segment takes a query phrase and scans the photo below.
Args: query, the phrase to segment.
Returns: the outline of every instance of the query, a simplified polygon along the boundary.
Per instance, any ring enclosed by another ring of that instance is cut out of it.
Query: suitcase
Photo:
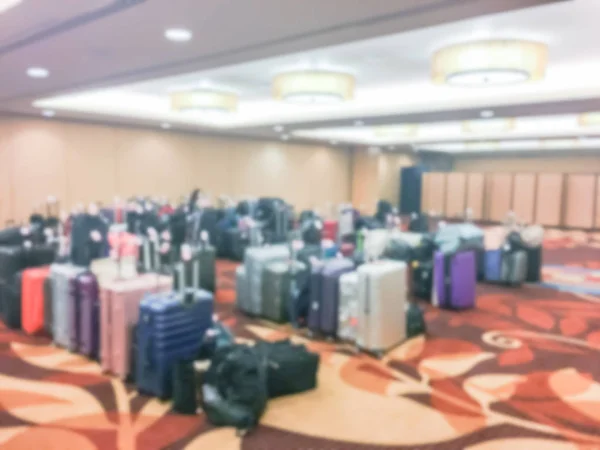
[[[322,272],[322,278],[321,295],[319,308],[320,314],[320,332],[326,335],[334,337],[337,335],[338,319],[339,291],[339,279],[341,275],[354,270],[354,262],[348,259],[343,259],[339,258],[326,262]]]
[[[332,259],[337,257],[339,250],[338,246],[332,241],[330,240],[323,240],[322,243],[322,255],[324,259]]]
[[[437,251],[434,257],[433,270],[432,305],[442,308],[457,309],[467,309],[475,307],[475,289],[476,285],[475,266],[475,253],[470,251],[447,255]]]
[[[149,273],[158,271],[161,266],[161,262],[158,242],[147,238],[143,238],[141,243],[138,264],[138,271],[141,273]]]
[[[358,309],[359,313],[356,343],[359,348],[379,355],[395,345],[406,339],[406,287],[405,283],[407,266],[405,262],[389,261],[379,261],[365,264],[358,268]]]
[[[71,286],[75,287],[75,280],[77,276],[85,272],[88,269],[68,264],[53,264],[50,268],[50,274],[52,289],[52,325],[53,339],[55,344],[64,348],[70,348],[72,342],[70,342],[72,333],[69,327],[76,322],[76,313],[73,309],[75,305],[75,296],[76,292],[72,292]]]
[[[196,377],[193,359],[177,361],[174,365],[173,370],[173,410],[180,414],[195,415],[198,407],[197,400]]]
[[[97,279],[92,273],[87,272],[78,276],[76,280],[77,293],[78,319],[77,348],[79,352],[91,358],[97,358],[99,352],[100,328],[99,317],[100,313],[99,309],[99,288]]]
[[[23,278],[21,302],[21,319],[22,329],[27,333],[33,335],[44,331],[45,315],[45,311],[44,290],[46,282],[49,278],[50,270],[48,266],[43,268],[34,268],[25,270],[23,274]]]
[[[349,242],[345,242],[340,245],[340,252],[343,256],[347,258],[351,258],[353,256],[355,249],[355,245]]]
[[[292,283],[294,280],[297,286],[302,286],[305,281],[308,274],[306,265],[298,261],[285,262],[279,261],[268,264],[265,269],[262,282],[262,295],[261,316],[266,319],[281,323],[289,321],[292,298]]]
[[[21,304],[22,282],[22,278],[23,272],[17,272],[12,279],[4,284],[3,301],[3,319],[6,326],[12,329],[21,329]]]
[[[541,282],[542,278],[541,272],[542,266],[542,257],[543,251],[541,245],[540,247],[530,248],[525,250],[527,255],[527,269],[526,282],[531,283],[537,283]]]
[[[209,291],[195,290],[186,290],[184,296],[178,293],[160,294],[152,294],[143,299],[140,305],[140,313],[137,331],[137,343],[136,382],[139,392],[155,396],[163,399],[170,398],[172,391],[172,373],[174,365],[178,360],[187,359],[193,360],[200,348],[204,333],[212,326],[213,304],[213,296]]]
[[[341,275],[339,282],[339,297],[338,320],[338,338],[345,341],[354,342],[356,341],[358,321],[358,274],[355,270]]]
[[[114,374],[124,380],[129,376],[132,363],[130,348],[133,344],[130,333],[132,328],[138,321],[140,303],[146,294],[170,291],[172,284],[172,278],[155,274],[145,274],[135,278],[116,280],[101,286],[100,295],[100,362],[103,370]]]
[[[419,306],[415,303],[411,302],[406,313],[407,334],[407,338],[409,339],[422,334],[425,334],[426,330],[426,326],[423,312]]]
[[[329,239],[327,240],[337,241],[338,237],[338,222],[335,220],[325,220],[323,223],[322,239]]]
[[[118,260],[107,258],[100,259],[93,261],[90,266],[90,270],[96,277],[99,285],[111,282],[118,279],[128,279],[138,277],[136,259],[133,255],[127,257],[123,257]]]
[[[215,292],[215,264],[216,252],[214,247],[210,246],[203,246],[195,249],[191,261],[182,261],[174,265],[174,289],[179,291],[187,288],[202,289]]]
[[[236,268],[236,304],[237,308],[243,311],[250,310],[250,297],[248,289],[248,282],[245,268],[242,264]]]
[[[527,264],[527,253],[524,251],[507,251],[503,249],[489,250],[485,252],[485,281],[496,283],[501,283],[514,286],[520,285],[526,281],[528,267]]]
[[[49,273],[47,278],[44,280],[43,289],[43,300],[44,304],[43,308],[44,314],[44,322],[43,324],[44,330],[48,335],[53,336],[53,285],[52,278]]]
[[[19,246],[0,246],[0,281],[7,283],[11,281],[15,274],[25,268],[25,264],[24,249]]]
[[[0,230],[0,246],[21,246],[23,242],[24,238],[22,231],[22,227],[15,227],[13,226]]]
[[[321,259],[323,253],[322,249],[320,245],[304,245],[301,249],[296,252],[296,259],[309,267],[311,266],[311,260],[314,258]]]
[[[307,320],[307,328],[313,332],[318,332],[320,329],[320,307],[322,291],[322,274],[325,264],[323,260],[316,260],[311,266],[309,284],[309,293],[310,305]]]
[[[290,257],[290,248],[286,245],[276,245],[263,247],[250,248],[246,251],[245,260],[245,264],[249,295],[249,304],[240,303],[239,305],[243,311],[249,314],[259,316],[261,312],[262,300],[262,282],[264,269],[268,263],[279,261],[287,261]]]
[[[413,264],[412,277],[413,281],[412,283],[414,296],[431,301],[433,278],[433,261],[422,262],[416,261]]]

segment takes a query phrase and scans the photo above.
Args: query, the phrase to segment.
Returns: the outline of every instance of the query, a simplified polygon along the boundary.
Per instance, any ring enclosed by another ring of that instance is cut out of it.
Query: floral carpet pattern
[[[310,341],[286,327],[248,319],[237,313],[234,307],[235,264],[221,261],[218,265],[217,313],[241,340],[275,340],[291,336],[322,356],[317,390],[271,401],[258,429],[241,440],[230,428],[214,428],[201,416],[182,416],[170,413],[170,404],[138,394],[133,386],[102,374],[97,363],[49,345],[48,339],[30,337],[0,326],[0,449],[121,450],[187,449],[230,450],[300,449],[345,450],[407,449],[534,450],[600,449],[600,299],[531,286],[515,289],[480,285],[476,309],[459,313],[439,310],[425,305],[428,335],[409,340],[378,360],[357,353],[349,346],[334,342]]]

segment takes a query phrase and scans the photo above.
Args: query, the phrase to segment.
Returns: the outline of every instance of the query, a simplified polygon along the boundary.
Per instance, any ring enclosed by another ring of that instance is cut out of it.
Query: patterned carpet
[[[170,414],[170,404],[138,395],[133,387],[102,375],[97,364],[49,345],[46,339],[28,337],[0,326],[0,449],[111,450],[195,449],[222,450],[308,449],[347,450],[403,449],[537,450],[600,449],[600,305],[597,298],[534,287],[508,289],[486,286],[480,288],[477,309],[457,314],[426,307],[429,335],[406,342],[378,361],[363,355],[354,355],[349,348],[329,342],[310,342],[301,337],[294,337],[322,355],[318,390],[271,401],[260,427],[241,441],[230,428],[214,429],[202,416],[189,417]],[[279,339],[289,335],[289,329],[246,319],[233,310],[235,264],[219,262],[219,317],[242,339]]]

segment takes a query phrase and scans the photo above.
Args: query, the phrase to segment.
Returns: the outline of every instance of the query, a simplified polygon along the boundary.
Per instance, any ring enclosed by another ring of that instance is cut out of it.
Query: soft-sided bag
[[[411,302],[408,309],[406,313],[407,334],[407,338],[411,338],[417,336],[426,332],[426,326],[424,318],[423,312],[419,306],[415,303]]]
[[[412,257],[412,249],[410,245],[406,242],[401,239],[397,238],[391,238],[388,242],[384,251],[383,256],[385,259],[389,259],[399,261],[407,262],[411,261]]]
[[[261,346],[251,347],[238,344],[217,349],[210,366],[204,377],[204,383],[202,387],[202,407],[209,421],[215,426],[234,426],[240,434],[256,427],[265,410],[268,398],[267,383],[267,363],[266,356]]]
[[[304,345],[296,345],[287,340],[270,343],[260,343],[257,345],[262,346],[267,356],[267,387],[269,398],[273,398],[305,392],[316,388],[317,384],[317,375],[319,364],[319,355],[308,351]]]
[[[173,408],[176,413],[183,414],[192,415],[196,414],[197,406],[196,381],[194,363],[192,360],[180,360],[174,364],[173,371]]]

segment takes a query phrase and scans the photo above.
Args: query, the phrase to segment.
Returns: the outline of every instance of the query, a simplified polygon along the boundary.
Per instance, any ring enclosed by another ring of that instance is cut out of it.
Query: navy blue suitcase
[[[155,396],[164,399],[170,398],[172,390],[172,374],[174,366],[179,360],[186,359],[193,360],[199,351],[206,330],[212,327],[213,305],[213,294],[208,291],[189,289],[182,293],[162,293],[149,295],[142,300],[137,331],[136,382],[139,392]]]

